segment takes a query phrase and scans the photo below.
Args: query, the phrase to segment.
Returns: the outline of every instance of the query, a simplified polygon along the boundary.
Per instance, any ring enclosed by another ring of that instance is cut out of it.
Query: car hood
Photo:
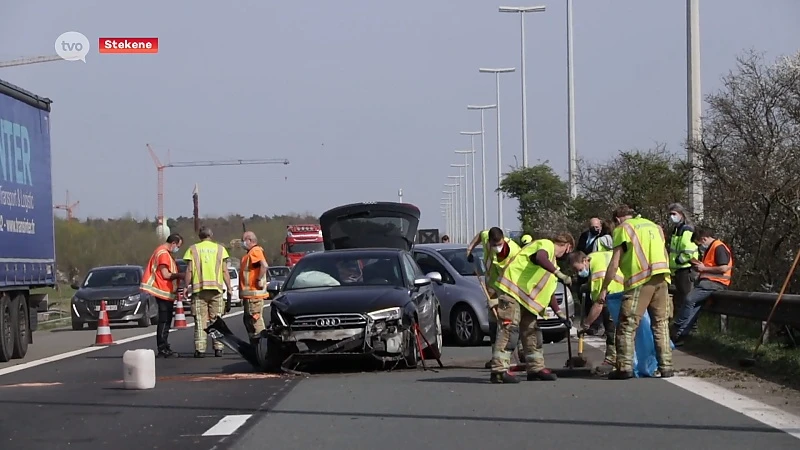
[[[404,288],[381,286],[362,286],[352,287],[336,286],[284,291],[272,303],[272,307],[276,307],[281,312],[291,316],[311,314],[361,313],[366,313],[392,307],[402,307],[410,301],[408,290]]]
[[[118,286],[108,287],[82,288],[75,292],[75,296],[84,300],[98,300],[119,299],[138,294],[140,293],[140,289],[138,285],[136,286]]]
[[[320,225],[322,229],[324,246],[325,250],[364,248],[395,248],[405,250],[410,250],[415,240],[420,217],[420,210],[415,206],[407,203],[385,202],[370,202],[345,205],[327,211],[320,216]]]

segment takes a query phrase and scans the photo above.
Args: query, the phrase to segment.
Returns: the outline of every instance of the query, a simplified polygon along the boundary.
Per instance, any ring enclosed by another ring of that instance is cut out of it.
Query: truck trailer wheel
[[[11,301],[8,295],[4,293],[0,295],[0,362],[7,362],[12,359],[14,343],[14,330],[13,319],[16,314],[12,314]]]
[[[14,327],[14,340],[12,356],[20,359],[25,357],[27,353],[30,338],[29,317],[29,310],[25,296],[19,293],[11,303],[11,307]]]

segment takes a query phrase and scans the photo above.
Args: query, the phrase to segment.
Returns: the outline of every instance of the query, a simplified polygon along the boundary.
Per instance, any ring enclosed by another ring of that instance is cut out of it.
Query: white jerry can
[[[155,352],[150,349],[127,350],[123,355],[123,360],[124,374],[123,379],[124,389],[140,390],[147,389],[153,389],[156,383],[155,356]]]

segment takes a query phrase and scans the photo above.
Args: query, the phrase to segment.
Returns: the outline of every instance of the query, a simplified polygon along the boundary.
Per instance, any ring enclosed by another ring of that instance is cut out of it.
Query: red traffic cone
[[[179,297],[176,303],[174,321],[173,328],[184,328],[188,327],[186,319],[182,300]]]
[[[100,346],[113,345],[114,343],[111,333],[109,320],[107,315],[106,304],[105,300],[102,300],[101,302],[98,320],[95,346]]]

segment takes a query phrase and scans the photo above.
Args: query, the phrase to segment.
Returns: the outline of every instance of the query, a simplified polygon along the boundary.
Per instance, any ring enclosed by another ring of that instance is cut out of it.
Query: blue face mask
[[[180,249],[179,247],[174,247],[176,248],[172,249],[172,253],[178,253]]]
[[[578,272],[578,276],[581,278],[588,278],[588,277],[590,274],[590,272],[588,268],[584,268]]]

